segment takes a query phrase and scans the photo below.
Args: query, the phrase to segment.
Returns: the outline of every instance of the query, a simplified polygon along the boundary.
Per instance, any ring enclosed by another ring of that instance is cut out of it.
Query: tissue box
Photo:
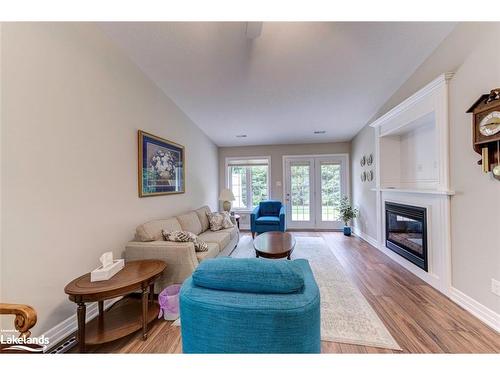
[[[124,268],[124,259],[115,259],[112,264],[111,264],[106,267],[101,266],[91,272],[91,282],[108,280],[112,277],[122,269]]]

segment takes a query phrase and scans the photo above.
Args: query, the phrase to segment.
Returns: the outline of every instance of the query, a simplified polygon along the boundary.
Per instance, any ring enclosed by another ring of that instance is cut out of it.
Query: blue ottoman
[[[184,282],[180,294],[180,309],[183,353],[320,353],[320,296],[318,288],[307,260],[301,259],[290,261],[281,260],[216,258],[202,262],[192,276]]]

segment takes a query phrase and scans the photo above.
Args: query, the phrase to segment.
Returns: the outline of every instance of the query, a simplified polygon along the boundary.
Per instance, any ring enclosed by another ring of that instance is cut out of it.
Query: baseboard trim
[[[500,315],[459,290],[454,287],[450,287],[449,290],[448,297],[460,306],[469,312],[480,320],[487,325],[495,330],[500,333]]]
[[[48,330],[42,335],[47,338],[48,338],[49,342],[44,352],[50,352],[54,347],[62,342],[76,332],[78,327],[76,313],[71,316]],[[86,313],[86,323],[93,319],[98,315],[98,302],[87,304]],[[110,307],[115,303],[124,297],[118,297],[116,298],[104,301],[104,309],[108,309]]]
[[[450,286],[447,288],[440,288],[430,284],[428,280],[421,279],[440,291],[458,305],[460,306],[487,325],[496,331],[500,333],[500,315],[454,287]],[[374,238],[359,230],[359,228],[354,227],[353,231],[355,235],[364,240],[387,256],[396,261],[396,260],[391,257]],[[400,265],[420,278],[420,275],[415,274],[412,270],[407,268],[400,262],[396,262]]]
[[[367,242],[374,247],[378,249],[379,249],[379,245],[376,239],[370,236],[362,231],[358,228],[357,227],[353,227],[353,230],[354,234]]]

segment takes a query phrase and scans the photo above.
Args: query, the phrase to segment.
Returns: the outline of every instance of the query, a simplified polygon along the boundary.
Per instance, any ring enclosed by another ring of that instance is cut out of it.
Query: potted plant
[[[341,200],[340,207],[340,214],[341,218],[344,223],[345,227],[344,225],[343,231],[344,235],[349,236],[351,235],[351,227],[348,225],[350,221],[358,216],[358,209],[353,207],[348,197],[344,196]]]

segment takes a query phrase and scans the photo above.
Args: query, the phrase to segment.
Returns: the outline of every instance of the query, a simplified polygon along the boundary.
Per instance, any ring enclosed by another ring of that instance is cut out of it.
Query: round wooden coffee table
[[[69,299],[77,304],[78,331],[77,336],[80,352],[85,352],[85,344],[99,344],[115,340],[125,336],[142,328],[144,341],[147,337],[147,324],[153,320],[158,315],[159,307],[154,301],[154,283],[166,267],[166,263],[159,260],[141,260],[126,262],[124,268],[110,279],[104,281],[90,282],[90,272],[70,282],[64,289],[65,293],[69,295]],[[143,298],[125,298],[119,301],[104,313],[104,300],[127,295],[140,290]],[[99,316],[86,324],[86,302],[97,302],[98,304]]]
[[[260,257],[274,259],[285,258],[289,259],[294,249],[296,241],[290,233],[273,231],[274,232],[266,232],[257,236],[253,241],[253,245],[256,252],[256,258]]]

